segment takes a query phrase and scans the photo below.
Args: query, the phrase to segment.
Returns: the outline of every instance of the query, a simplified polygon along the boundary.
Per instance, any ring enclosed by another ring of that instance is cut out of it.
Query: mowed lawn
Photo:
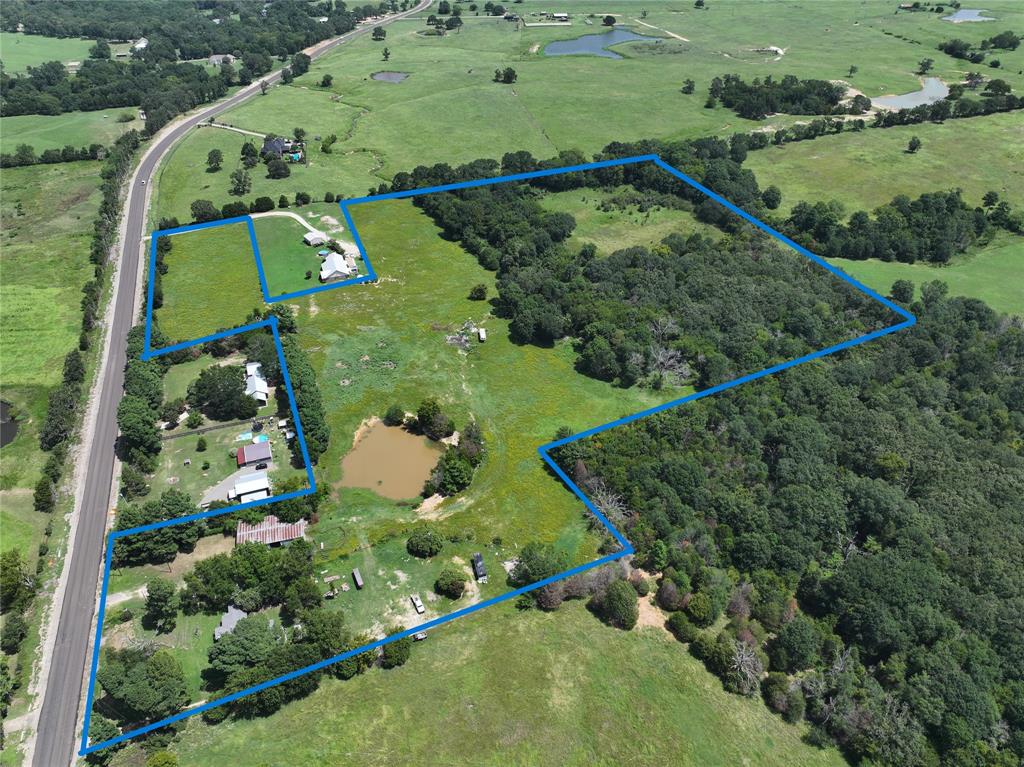
[[[272,718],[204,725],[198,717],[189,719],[183,735],[173,746],[183,765],[210,767],[234,762],[240,752],[258,753],[266,767],[374,765],[470,765],[474,767],[630,765],[635,766],[723,767],[744,764],[766,767],[837,766],[847,764],[834,749],[820,750],[801,741],[807,728],[787,725],[759,701],[724,693],[719,682],[660,628],[643,628],[627,633],[601,625],[580,603],[567,603],[555,613],[519,612],[509,605],[498,606],[431,632],[427,640],[414,646],[411,662],[397,670],[374,669],[349,681],[325,679],[313,696],[289,704]],[[302,738],[282,739],[281,732],[302,732]]]
[[[784,194],[780,211],[788,211],[799,201],[815,202],[834,199],[842,202],[848,215],[858,210],[872,210],[902,193],[914,199],[922,193],[962,188],[966,203],[977,207],[986,191],[994,190],[1016,208],[1024,207],[1024,121],[1018,112],[959,120],[844,133],[750,152],[743,166],[754,171],[761,187],[776,184]],[[911,136],[918,136],[923,145],[915,155],[905,152]]]
[[[163,304],[155,313],[159,327],[171,341],[186,341],[242,325],[251,311],[264,305],[248,227],[244,221],[171,235],[172,248],[166,259],[167,273],[162,276]]]
[[[1024,237],[1002,234],[976,253],[955,257],[949,265],[936,266],[925,263],[907,264],[875,260],[855,261],[830,258],[830,262],[879,292],[887,294],[894,281],[901,279],[913,281],[919,292],[921,284],[934,280],[947,282],[950,295],[960,295],[980,299],[998,311],[1024,316]]]
[[[281,216],[254,217],[254,225],[262,264],[270,296],[274,296],[318,286],[320,268],[322,260],[317,254],[325,246],[307,246],[302,239],[309,230],[293,218]]]

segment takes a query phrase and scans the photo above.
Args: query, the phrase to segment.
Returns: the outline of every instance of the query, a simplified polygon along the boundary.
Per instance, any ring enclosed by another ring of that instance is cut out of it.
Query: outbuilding
[[[363,589],[364,583],[361,574],[358,568],[354,568],[352,572],[353,581],[357,589]]]
[[[241,468],[261,463],[269,462],[272,458],[272,454],[271,447],[269,442],[264,441],[242,447],[237,450],[236,459],[237,467]]]
[[[328,240],[327,234],[314,230],[313,231],[309,231],[304,235],[303,240],[306,245],[313,246],[317,246],[325,244]]]

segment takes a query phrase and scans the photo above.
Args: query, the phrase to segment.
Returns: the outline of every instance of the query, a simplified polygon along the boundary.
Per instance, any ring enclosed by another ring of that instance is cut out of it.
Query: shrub
[[[701,627],[706,627],[714,623],[715,615],[714,607],[709,596],[703,593],[698,593],[693,595],[688,604],[686,609],[691,619],[696,624]]]
[[[626,580],[615,580],[608,587],[604,593],[595,595],[591,600],[591,608],[608,624],[624,630],[630,630],[636,625],[639,615],[636,591]]]
[[[383,418],[383,423],[388,426],[398,426],[403,424],[405,417],[405,413],[404,408],[397,404],[393,404],[387,410]]]
[[[482,301],[487,299],[487,285],[481,283],[474,286],[471,290],[468,296],[470,300]]]
[[[402,665],[407,661],[411,654],[412,640],[409,636],[392,642],[383,647],[381,659],[381,666],[386,669],[398,667]]]
[[[205,452],[207,449],[207,441],[204,437],[200,436],[197,441],[196,448],[196,452]]]
[[[685,643],[693,642],[699,634],[699,630],[689,619],[683,611],[673,612],[666,624],[670,632],[675,636],[678,641]]]
[[[465,574],[455,567],[446,567],[439,575],[434,585],[434,591],[448,597],[453,600],[458,599],[464,594],[465,588]]]
[[[429,558],[434,556],[442,550],[444,543],[443,538],[433,530],[425,527],[421,527],[414,531],[407,542],[407,551],[414,556],[421,558]]]

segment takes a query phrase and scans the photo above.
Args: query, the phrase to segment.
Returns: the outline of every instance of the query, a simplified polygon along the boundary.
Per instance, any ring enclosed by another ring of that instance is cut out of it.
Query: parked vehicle
[[[425,608],[419,596],[414,594],[410,598],[413,605],[417,613],[418,614],[422,614],[425,612]]]
[[[264,470],[268,468],[268,464],[264,462],[258,464],[256,464],[255,469],[260,470]]]
[[[428,635],[423,630],[412,635],[413,641],[422,641],[426,639]]]
[[[481,553],[477,552],[472,555],[472,563],[474,575],[480,583],[488,583],[488,577]]]

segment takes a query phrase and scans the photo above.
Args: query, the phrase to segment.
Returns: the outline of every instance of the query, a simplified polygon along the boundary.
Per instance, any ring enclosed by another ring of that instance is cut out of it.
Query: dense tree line
[[[854,212],[844,226],[842,206],[835,202],[797,203],[786,221],[786,233],[818,255],[854,259],[878,258],[883,260],[910,263],[920,260],[946,264],[954,254],[964,252],[981,238],[989,236],[994,226],[984,208],[970,208],[963,200],[959,189],[947,192],[925,193],[914,201],[902,194],[874,211],[873,216],[864,211]],[[1020,218],[1007,214],[1002,220],[1008,228],[1020,228]]]
[[[38,164],[51,164],[99,159],[104,147],[100,144],[95,143],[78,149],[68,144],[62,149],[51,148],[44,150],[39,156],[31,145],[19,144],[14,154],[6,153],[0,154],[0,168],[20,167]]]
[[[908,306],[920,319],[910,330],[555,450],[556,461],[602,506],[614,508],[644,568],[660,573],[657,602],[672,614],[668,627],[736,693],[763,694],[767,704],[790,720],[810,719],[813,738],[834,740],[854,758],[890,765],[1017,764],[1024,753],[1024,578],[1016,563],[1024,556],[1021,499],[1024,495],[1024,326],[972,299],[946,298],[945,284],[927,283],[913,304],[914,285],[902,281],[893,285],[892,298]],[[722,630],[708,629],[724,613],[729,620]]]
[[[713,78],[709,90],[708,106],[713,106],[718,101],[741,117],[759,120],[770,114],[779,113],[806,115],[832,114],[850,111],[838,105],[845,93],[845,87],[825,80],[808,79],[802,80],[793,75],[787,75],[777,81],[770,75],[762,79],[756,78],[750,83],[745,83],[736,73]],[[863,113],[870,105],[869,101],[866,105],[858,102],[855,113]]]
[[[0,72],[0,93],[3,115],[58,114],[68,111],[138,106],[146,112],[146,132],[153,133],[178,114],[224,95],[232,84],[248,84],[271,70],[275,56],[281,59],[325,39],[352,30],[361,19],[383,11],[385,6],[365,6],[349,11],[342,1],[321,6],[290,0],[265,5],[260,2],[236,2],[237,19],[230,13],[208,14],[202,2],[125,2],[119,0],[86,4],[10,2],[3,5],[2,27],[13,31],[21,23],[27,33],[61,37],[82,36],[100,40],[72,77],[59,61],[47,62],[15,76]],[[144,36],[148,42],[144,47],[133,50],[131,61],[113,60],[105,40],[135,40]],[[182,62],[206,58],[213,54],[232,54],[241,62],[237,69],[229,63],[213,76],[202,65]],[[292,71],[302,70],[302,58],[293,61]]]

